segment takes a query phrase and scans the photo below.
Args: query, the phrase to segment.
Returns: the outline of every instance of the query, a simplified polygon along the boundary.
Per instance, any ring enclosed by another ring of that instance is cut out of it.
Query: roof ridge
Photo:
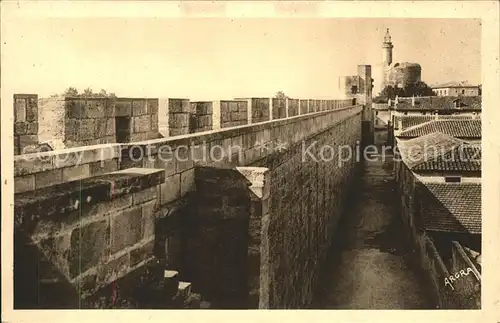
[[[430,120],[422,123],[420,123],[416,125],[411,126],[402,131],[401,132],[399,135],[403,135],[406,132],[413,130],[420,127],[431,123],[436,120]]]

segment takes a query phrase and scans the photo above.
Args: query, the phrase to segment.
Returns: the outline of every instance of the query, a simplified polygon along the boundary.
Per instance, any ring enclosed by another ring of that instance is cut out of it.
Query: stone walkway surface
[[[349,202],[353,207],[344,215],[339,224],[336,239],[331,250],[322,289],[318,293],[318,298],[313,307],[328,309],[430,309],[435,308],[428,300],[424,283],[413,263],[414,259],[406,241],[398,213],[397,203],[399,198],[395,192],[392,157],[381,159],[375,161],[365,161],[359,191]]]

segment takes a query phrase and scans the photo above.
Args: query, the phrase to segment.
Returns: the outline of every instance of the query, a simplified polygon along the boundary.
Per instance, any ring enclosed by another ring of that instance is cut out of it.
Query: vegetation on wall
[[[279,91],[275,94],[275,98],[278,99],[285,99],[289,97],[282,91]]]
[[[102,89],[98,93],[94,93],[92,89],[88,88],[84,89],[83,93],[78,93],[78,90],[74,87],[69,87],[62,93],[64,94],[55,94],[50,97],[56,97],[61,95],[64,96],[74,97],[93,98],[116,98],[116,97],[115,93],[108,93],[106,90]]]

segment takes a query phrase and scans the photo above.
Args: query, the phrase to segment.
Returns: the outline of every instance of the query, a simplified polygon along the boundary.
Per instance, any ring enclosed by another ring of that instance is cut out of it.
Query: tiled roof
[[[418,97],[414,98],[414,105],[412,104],[413,98],[398,98],[398,103],[395,108],[397,110],[434,110],[432,111],[441,110],[457,111],[464,110],[481,110],[481,96],[469,97],[463,96],[459,97],[445,96],[433,96],[431,97]],[[457,109],[456,105],[457,99],[460,106]]]
[[[438,132],[433,133],[402,142],[398,141],[398,149],[402,157],[403,162],[411,169],[431,160],[435,160],[438,156],[446,153],[462,145],[463,141],[448,135]]]
[[[423,218],[425,229],[430,231],[453,232],[462,233],[481,234],[481,185],[474,183],[419,183],[417,187],[417,193],[421,214]]]
[[[459,138],[468,138],[481,139],[481,119],[472,119],[464,120],[456,119],[454,120],[432,120],[413,127],[411,127],[401,132],[397,137],[407,138],[411,138],[426,135],[435,132],[441,132],[448,135]]]
[[[419,115],[421,116],[415,115],[395,116],[395,123],[401,121],[401,125],[400,130],[404,130],[410,127],[418,125],[428,121],[437,120],[445,120],[452,119],[450,120],[459,119],[472,119],[472,116],[458,115]]]
[[[460,172],[477,172],[481,171],[481,147],[478,145],[472,145],[464,143],[462,145],[455,147],[451,150],[440,155],[435,156],[434,159],[431,159],[419,164],[412,168],[413,171],[437,171]]]
[[[403,162],[413,171],[418,172],[428,171],[447,172],[481,172],[481,146],[477,144],[471,144],[439,132],[430,134],[405,141],[398,141],[398,149],[402,157]]]

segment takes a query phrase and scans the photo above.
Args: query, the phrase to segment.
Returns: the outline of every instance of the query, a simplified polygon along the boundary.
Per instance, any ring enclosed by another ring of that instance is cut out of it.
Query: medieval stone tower
[[[416,63],[405,62],[399,63],[393,63],[393,48],[394,48],[389,30],[387,29],[382,46],[382,85],[381,89],[388,85],[395,87],[400,87],[402,88],[415,83],[421,80],[421,66]]]

